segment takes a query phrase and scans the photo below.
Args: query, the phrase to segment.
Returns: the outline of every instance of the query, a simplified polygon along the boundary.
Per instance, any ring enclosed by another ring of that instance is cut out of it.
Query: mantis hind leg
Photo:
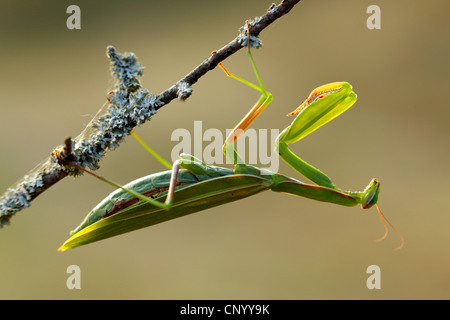
[[[257,68],[252,56],[250,49],[248,47],[247,53],[259,85],[256,85],[229,72],[221,63],[218,64],[221,69],[230,77],[241,82],[246,85],[262,93],[261,96],[250,110],[241,120],[230,133],[224,142],[223,149],[224,154],[236,165],[240,164],[241,165],[245,163],[239,156],[233,146],[233,144],[238,138],[251,124],[268,105],[272,102],[273,98],[272,94],[270,92],[266,91],[263,84]]]

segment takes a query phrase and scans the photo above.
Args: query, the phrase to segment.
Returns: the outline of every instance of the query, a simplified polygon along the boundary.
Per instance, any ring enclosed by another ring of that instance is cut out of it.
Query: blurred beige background
[[[283,128],[291,122],[285,118],[313,88],[328,82],[345,80],[352,84],[359,97],[355,107],[293,147],[296,152],[325,172],[343,189],[360,190],[375,176],[381,180],[380,208],[407,240],[403,251],[392,251],[401,241],[393,231],[383,243],[373,242],[385,232],[375,209],[346,208],[271,192],[63,253],[56,251],[89,210],[111,191],[110,187],[88,177],[65,179],[40,196],[12,219],[12,225],[0,231],[0,299],[409,299],[450,299],[450,218],[448,206],[449,183],[449,119],[448,90],[449,86],[448,1],[321,1],[303,0],[286,16],[262,32],[263,48],[253,53],[266,86],[275,96],[274,102],[254,124],[254,128]],[[133,51],[146,68],[142,84],[156,94],[172,85],[217,49],[232,40],[245,20],[265,13],[272,1],[76,1],[81,8],[82,30],[70,31],[66,27],[68,1],[0,1],[0,94],[1,122],[0,193],[5,190],[46,157],[67,136],[76,136],[103,104],[112,83],[105,51],[107,45],[114,45],[119,52]],[[203,128],[231,129],[259,96],[255,91],[226,78],[219,69],[211,71],[195,85],[193,96],[183,103],[175,101],[161,109],[153,120],[136,131],[167,159],[175,142],[170,142],[171,132],[177,128],[193,129],[193,120],[203,120]],[[101,174],[121,183],[164,169],[131,138],[101,161]],[[241,51],[224,62],[231,71],[250,80],[254,79],[247,56]],[[372,3],[381,7],[381,30],[368,30],[366,9]],[[81,268],[81,290],[68,290],[66,268],[73,263]],[[374,264],[381,267],[381,290],[368,290],[366,268]],[[280,162],[280,172],[298,178],[292,169]]]

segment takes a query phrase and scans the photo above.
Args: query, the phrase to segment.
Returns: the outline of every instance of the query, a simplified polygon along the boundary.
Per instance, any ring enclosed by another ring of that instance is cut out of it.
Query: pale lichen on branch
[[[137,77],[143,75],[143,67],[138,63],[134,54],[130,53],[122,55],[116,52],[112,46],[107,47],[107,54],[111,61],[113,76],[118,79],[115,89],[108,96],[109,104],[105,113],[92,121],[92,128],[96,130],[88,130],[91,132],[86,139],[83,133],[75,139],[73,146],[74,162],[82,167],[87,167],[93,170],[98,169],[98,163],[107,150],[115,150],[123,140],[125,136],[129,135],[132,129],[151,119],[152,115],[156,113],[156,108],[162,104],[156,95],[149,93],[147,89],[142,88]]]

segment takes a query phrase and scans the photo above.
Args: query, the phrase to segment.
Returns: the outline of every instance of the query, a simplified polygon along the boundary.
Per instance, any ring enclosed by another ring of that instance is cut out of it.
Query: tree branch
[[[113,47],[108,47],[107,54],[111,61],[113,76],[118,80],[115,87],[115,91],[111,92],[108,97],[110,104],[104,114],[91,122],[85,130],[73,141],[67,138],[64,146],[56,148],[46,160],[35,168],[12,187],[8,189],[0,199],[0,228],[10,223],[10,218],[17,212],[26,207],[30,206],[30,202],[54,184],[69,175],[79,175],[80,171],[66,163],[70,161],[82,167],[88,167],[94,170],[99,168],[98,163],[107,150],[113,150],[122,142],[124,137],[135,127],[149,120],[156,111],[176,98],[183,100],[187,99],[192,93],[192,86],[205,74],[216,67],[219,63],[246,46],[257,47],[261,45],[258,38],[259,33],[276,20],[290,11],[301,0],[284,0],[278,5],[273,4],[265,15],[251,20],[241,29],[241,33],[229,43],[217,51],[174,85],[158,95],[151,94],[141,86],[138,79],[143,73],[143,67],[138,63],[134,54],[118,54]],[[84,132],[89,131],[89,136]]]

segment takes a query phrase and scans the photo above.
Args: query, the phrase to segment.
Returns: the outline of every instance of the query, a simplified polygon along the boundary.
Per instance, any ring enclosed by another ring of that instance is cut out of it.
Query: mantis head
[[[379,191],[380,191],[380,183],[378,179],[374,178],[369,184],[363,192],[361,202],[361,208],[366,209],[370,208],[377,203]]]
[[[404,239],[401,233],[395,229],[395,228],[384,215],[381,210],[377,204],[379,191],[380,191],[380,183],[378,179],[374,178],[362,193],[361,203],[362,209],[366,209],[370,208],[375,205],[377,209],[378,213],[383,224],[385,229],[385,234],[381,238],[376,240],[376,242],[383,240],[387,237],[388,233],[388,229],[386,223],[387,222],[391,227],[399,236],[401,240],[401,244],[395,250],[401,249],[404,245]]]

